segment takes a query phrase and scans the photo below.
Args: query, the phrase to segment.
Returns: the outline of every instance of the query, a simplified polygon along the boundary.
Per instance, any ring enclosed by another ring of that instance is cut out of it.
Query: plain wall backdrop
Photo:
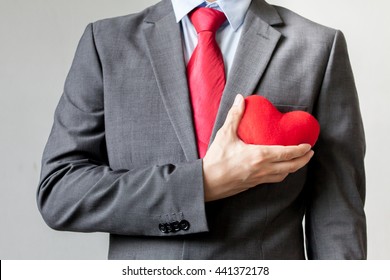
[[[155,0],[132,1],[128,0],[0,0],[0,228],[0,259],[107,259],[108,234],[98,233],[88,234],[52,231],[43,221],[37,209],[35,195],[39,178],[41,155],[52,125],[54,111],[63,89],[63,85],[79,40],[87,24],[100,19],[137,12],[159,1]],[[343,31],[347,39],[351,61],[359,94],[367,141],[366,167],[367,181],[367,192],[366,209],[368,224],[368,239],[369,259],[390,259],[390,186],[389,182],[390,166],[390,106],[390,33],[388,29],[390,25],[390,2],[386,0],[293,0],[268,0],[273,4],[284,6],[314,21]]]

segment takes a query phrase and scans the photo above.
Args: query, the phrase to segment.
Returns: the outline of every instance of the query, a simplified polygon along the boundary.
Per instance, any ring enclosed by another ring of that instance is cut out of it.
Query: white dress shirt
[[[188,16],[188,13],[198,6],[202,6],[219,10],[225,13],[227,19],[226,23],[221,26],[216,35],[216,40],[220,48],[223,55],[225,68],[226,77],[227,77],[232,66],[235,54],[238,46],[242,31],[243,23],[251,0],[218,0],[214,2],[209,2],[202,0],[171,0],[175,14],[176,21],[181,23],[183,38],[184,57],[187,64],[197,44],[197,33]]]

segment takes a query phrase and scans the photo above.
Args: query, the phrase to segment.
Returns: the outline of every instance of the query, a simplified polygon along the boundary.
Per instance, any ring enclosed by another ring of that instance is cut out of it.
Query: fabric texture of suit
[[[302,219],[305,215],[307,257],[311,259],[366,259],[366,226],[364,210],[365,188],[364,164],[365,142],[358,101],[344,37],[341,32],[316,24],[284,8],[272,6],[261,0],[253,0],[246,16],[241,39],[223,95],[211,139],[222,125],[236,95],[262,94],[282,111],[304,110],[313,114],[320,121],[321,133],[315,148],[315,155],[308,166],[289,176],[281,183],[261,185],[235,196],[209,203],[204,203],[202,160],[198,158],[184,62],[180,24],[176,23],[170,0],[163,1],[137,14],[99,21],[89,25],[81,39],[58,106],[56,110],[54,124],[43,155],[41,178],[37,196],[39,208],[47,224],[54,229],[83,232],[110,232],[109,259],[305,259]],[[173,233],[161,233],[158,224],[183,220],[189,221],[190,229]]]

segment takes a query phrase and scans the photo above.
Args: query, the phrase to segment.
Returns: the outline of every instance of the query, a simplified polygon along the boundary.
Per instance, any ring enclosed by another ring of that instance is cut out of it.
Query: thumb
[[[235,99],[233,105],[229,111],[224,125],[225,127],[234,132],[235,136],[242,117],[245,109],[245,104],[243,96],[240,94],[238,94]]]

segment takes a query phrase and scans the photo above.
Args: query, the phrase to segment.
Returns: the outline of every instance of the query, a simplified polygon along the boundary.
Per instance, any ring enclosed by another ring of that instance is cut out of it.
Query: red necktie
[[[215,33],[226,20],[224,13],[211,8],[198,8],[188,15],[198,34],[198,43],[189,61],[187,68],[188,82],[193,111],[194,122],[198,147],[199,158],[203,158],[206,153],[217,114],[222,94],[225,84],[225,75],[223,59],[221,52],[215,39]]]

